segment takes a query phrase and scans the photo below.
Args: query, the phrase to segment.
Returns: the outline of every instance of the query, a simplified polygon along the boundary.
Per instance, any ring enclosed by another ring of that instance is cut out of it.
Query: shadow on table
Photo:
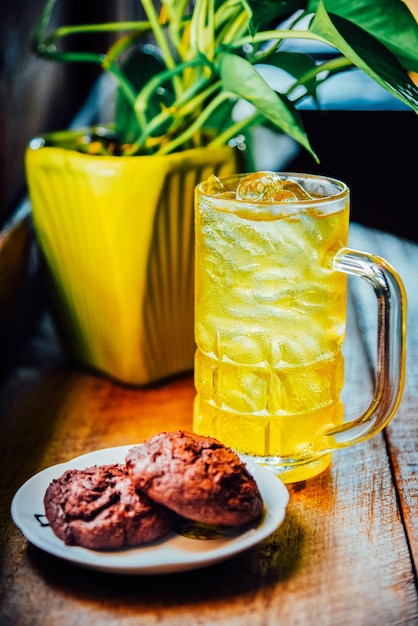
[[[290,512],[281,527],[265,541],[233,558],[205,568],[178,573],[157,575],[125,575],[104,573],[80,568],[48,554],[29,544],[27,554],[31,566],[37,575],[42,577],[46,584],[54,589],[56,594],[73,594],[76,598],[89,603],[98,603],[103,608],[123,605],[126,612],[129,608],[137,610],[146,605],[148,610],[154,607],[165,608],[202,603],[222,603],[224,599],[230,603],[232,598],[270,588],[289,579],[297,568],[300,559],[299,548],[304,528],[294,513]]]

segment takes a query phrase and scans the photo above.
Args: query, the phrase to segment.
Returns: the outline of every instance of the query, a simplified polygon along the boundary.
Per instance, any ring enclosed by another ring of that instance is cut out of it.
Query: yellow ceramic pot
[[[224,175],[236,172],[235,150],[226,147],[217,149],[202,148],[161,156],[120,157],[87,155],[68,148],[79,130],[50,134],[32,141],[26,152],[26,172],[36,235],[46,263],[50,291],[58,329],[67,350],[73,359],[125,384],[144,385],[193,368],[194,350],[193,323],[194,259],[193,193],[195,185],[213,173]]]

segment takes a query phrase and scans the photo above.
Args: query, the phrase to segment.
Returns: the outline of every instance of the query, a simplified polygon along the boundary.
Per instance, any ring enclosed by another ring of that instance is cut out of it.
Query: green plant
[[[418,89],[410,77],[410,72],[418,72],[418,25],[402,0],[195,0],[192,4],[185,0],[161,0],[159,11],[152,0],[140,0],[146,19],[141,21],[62,26],[51,33],[47,32],[51,14],[57,0],[47,0],[34,36],[33,46],[36,53],[53,61],[97,64],[116,77],[118,84],[113,139],[103,150],[125,155],[166,153],[203,145],[222,145],[256,125],[269,124],[292,137],[317,158],[305,133],[297,106],[307,95],[317,100],[317,87],[337,73],[357,67],[418,113]],[[118,37],[106,52],[96,53],[59,49],[58,43],[68,36],[104,33],[118,33]],[[336,54],[320,62],[307,54],[282,50],[283,44],[288,39],[316,40],[334,47]],[[267,64],[286,70],[292,83],[281,93],[272,89],[257,71],[257,64]],[[246,119],[235,120],[231,114],[236,103],[241,98],[254,105]],[[311,13],[312,18],[307,29],[301,25]],[[276,27],[286,21],[286,27]]]

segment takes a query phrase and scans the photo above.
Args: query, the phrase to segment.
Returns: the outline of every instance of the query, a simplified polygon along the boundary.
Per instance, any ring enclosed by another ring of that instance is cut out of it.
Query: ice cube
[[[206,186],[206,192],[210,195],[217,195],[225,191],[226,188],[224,184],[216,175],[212,174],[208,178]]]
[[[256,172],[248,175],[241,180],[238,185],[236,191],[236,199],[251,202],[270,202],[275,193],[279,192],[282,188],[282,181],[278,174],[271,172]]]
[[[294,202],[298,200],[298,198],[295,193],[289,190],[283,189],[273,194],[271,201],[275,202],[276,203],[283,203]]]
[[[262,203],[285,203],[302,201],[313,199],[299,183],[291,179],[282,179],[278,173],[266,171],[264,172],[256,172],[249,174],[242,179],[239,183],[236,190],[236,200]]]
[[[309,200],[313,198],[300,184],[295,181],[290,179],[283,180],[283,189],[290,193],[292,193],[296,201]],[[278,199],[274,201],[284,201],[279,199]],[[291,201],[289,200],[283,200],[286,201]]]

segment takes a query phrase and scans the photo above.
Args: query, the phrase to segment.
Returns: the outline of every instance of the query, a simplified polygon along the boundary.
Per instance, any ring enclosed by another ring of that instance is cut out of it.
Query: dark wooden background
[[[30,49],[31,38],[44,4],[44,0],[2,0],[0,25],[0,228],[10,216],[26,193],[23,158],[26,146],[32,137],[41,132],[65,128],[83,102],[98,73],[97,69],[83,64],[64,65],[48,62],[33,55]],[[52,23],[56,25],[67,23],[85,23],[138,17],[139,3],[134,0],[89,0],[85,2],[73,2],[69,0],[61,0],[54,9]],[[81,38],[71,42],[72,48],[76,45],[86,49],[98,45],[100,50],[109,41],[103,36],[94,42]]]
[[[43,283],[39,269],[40,261],[29,218],[21,219],[26,212],[24,201],[27,196],[24,166],[24,155],[26,147],[31,138],[42,132],[66,128],[82,105],[100,73],[97,68],[81,64],[64,65],[45,61],[35,56],[30,49],[32,35],[44,5],[44,0],[2,0],[0,22],[0,251],[0,375],[11,367],[27,337],[33,328],[45,306]],[[83,2],[61,0],[54,9],[52,25],[139,18],[140,3],[135,0],[90,0]],[[110,40],[104,35],[94,41],[79,38],[70,42],[71,47],[105,50]]]

